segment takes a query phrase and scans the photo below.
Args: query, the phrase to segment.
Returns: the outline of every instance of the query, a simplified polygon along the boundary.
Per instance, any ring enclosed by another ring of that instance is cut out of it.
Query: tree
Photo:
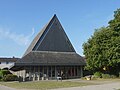
[[[115,11],[114,12],[114,19],[109,21],[108,24],[109,22],[109,27],[113,30],[119,32],[119,36],[120,34],[120,8]]]
[[[83,44],[84,54],[85,55],[87,64],[86,67],[87,70],[97,71],[101,71],[102,72],[106,70],[107,72],[108,70],[110,74],[112,69],[117,67],[117,69],[120,65],[120,9],[118,9],[118,10],[114,12],[114,19],[110,21],[109,20],[109,25],[106,27],[101,27],[100,29],[96,29],[96,30],[91,38],[87,39],[89,40]]]

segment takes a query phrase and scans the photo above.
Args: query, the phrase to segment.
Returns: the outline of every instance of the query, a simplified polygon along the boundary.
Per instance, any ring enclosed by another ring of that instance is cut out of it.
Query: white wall
[[[0,67],[0,69],[7,68],[9,69],[10,68],[13,66],[14,66],[14,62],[1,62]]]

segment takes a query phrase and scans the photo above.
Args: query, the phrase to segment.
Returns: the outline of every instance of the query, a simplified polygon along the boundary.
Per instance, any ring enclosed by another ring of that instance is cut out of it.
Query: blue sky
[[[0,0],[0,57],[14,57],[12,56],[18,57],[22,57],[22,56],[29,45],[30,43],[36,35],[43,27],[52,17],[56,13],[63,27],[74,47],[77,53],[78,53],[83,56],[82,44],[87,41],[88,38],[90,38],[96,28],[99,28],[103,26],[107,26],[107,22],[113,18],[113,14],[116,9],[120,7],[120,0]]]

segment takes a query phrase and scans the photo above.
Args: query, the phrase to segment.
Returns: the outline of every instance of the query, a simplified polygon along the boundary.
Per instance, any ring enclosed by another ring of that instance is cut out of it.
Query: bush
[[[102,74],[102,78],[107,79],[112,77],[108,74]]]
[[[86,80],[86,77],[81,77],[82,80]]]
[[[120,79],[120,73],[119,71],[119,76],[118,76]]]
[[[2,76],[0,76],[0,81],[2,78]]]
[[[112,75],[109,77],[113,78],[117,78],[117,76],[116,75]]]
[[[3,74],[1,69],[0,72],[0,77],[3,77]]]
[[[95,72],[94,75],[95,78],[101,78],[102,77],[102,73],[100,72]]]
[[[0,76],[3,77],[8,74],[10,74],[12,73],[8,70],[0,70]]]
[[[93,75],[91,79],[93,80],[97,80],[97,78]]]
[[[18,79],[18,77],[17,76],[12,74],[9,74],[3,77],[3,81],[17,81]]]

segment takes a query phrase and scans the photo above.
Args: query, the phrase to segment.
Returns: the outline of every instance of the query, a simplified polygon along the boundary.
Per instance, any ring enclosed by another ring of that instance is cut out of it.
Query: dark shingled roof
[[[43,27],[43,28],[37,35],[33,40],[27,49],[23,56],[27,55],[30,51],[31,52],[38,41],[45,30],[49,23],[47,24]]]
[[[15,62],[20,59],[18,58],[0,58],[0,62]]]
[[[31,52],[25,56],[20,60],[18,60],[15,64],[15,66],[28,66],[35,65],[33,66],[38,65],[38,66],[41,65],[85,65],[85,63],[84,58],[77,54],[78,53],[72,52],[54,52],[40,51],[33,51]]]
[[[72,45],[65,32],[56,15],[53,16],[53,17],[49,22],[38,34],[34,39],[26,51],[24,55],[24,56],[28,54],[29,52],[34,51],[48,51],[63,52],[75,52],[75,51]]]

